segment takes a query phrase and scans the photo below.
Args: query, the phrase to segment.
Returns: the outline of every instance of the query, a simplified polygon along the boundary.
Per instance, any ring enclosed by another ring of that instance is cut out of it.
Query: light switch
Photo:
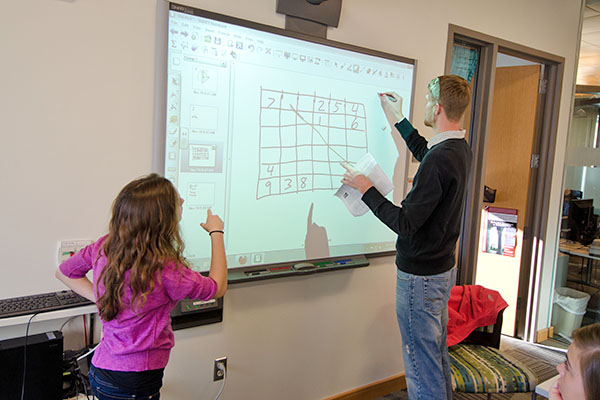
[[[65,240],[60,242],[58,254],[58,261],[59,265],[66,260],[71,257],[84,247],[92,243],[92,240]]]

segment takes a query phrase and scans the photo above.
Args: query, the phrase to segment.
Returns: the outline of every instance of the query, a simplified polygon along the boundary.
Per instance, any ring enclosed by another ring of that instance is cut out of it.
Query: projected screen
[[[344,172],[341,161],[357,162],[368,152],[394,184],[394,190],[387,195],[390,199],[404,196],[406,148],[396,146],[378,99],[378,92],[392,90],[403,96],[404,114],[410,115],[415,61],[321,39],[311,39],[282,30],[170,3],[168,23],[168,43],[165,148],[165,176],[175,183],[184,201],[181,229],[186,248],[185,256],[197,271],[208,271],[210,260],[210,240],[200,225],[206,218],[206,210],[210,208],[225,220],[225,242],[229,268],[282,263],[341,256],[387,252],[394,250],[396,235],[370,213],[355,218],[336,194]]]

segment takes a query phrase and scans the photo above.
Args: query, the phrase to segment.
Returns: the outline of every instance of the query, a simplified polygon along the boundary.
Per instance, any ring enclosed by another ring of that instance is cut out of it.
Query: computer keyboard
[[[58,310],[94,304],[89,300],[70,290],[63,290],[63,291],[40,294],[12,298],[0,299],[0,318],[14,317],[17,316]]]

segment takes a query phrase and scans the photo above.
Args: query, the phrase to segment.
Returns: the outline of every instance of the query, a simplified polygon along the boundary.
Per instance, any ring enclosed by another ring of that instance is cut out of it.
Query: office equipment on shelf
[[[53,311],[82,306],[95,304],[89,300],[70,290],[64,290],[61,291],[3,299],[0,299],[0,318],[5,318],[36,313]]]
[[[62,387],[63,337],[60,331],[54,331],[34,335],[9,339],[0,341],[0,400],[12,400],[16,399],[35,400],[54,400],[62,398]],[[25,382],[24,389],[24,396],[20,397],[23,389],[23,381]]]

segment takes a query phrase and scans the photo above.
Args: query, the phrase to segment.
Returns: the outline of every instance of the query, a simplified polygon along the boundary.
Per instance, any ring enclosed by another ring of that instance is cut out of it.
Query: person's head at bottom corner
[[[565,362],[556,367],[560,375],[558,382],[560,394],[563,400],[591,400],[600,399],[600,322],[580,328],[573,332],[573,341],[569,347]]]

